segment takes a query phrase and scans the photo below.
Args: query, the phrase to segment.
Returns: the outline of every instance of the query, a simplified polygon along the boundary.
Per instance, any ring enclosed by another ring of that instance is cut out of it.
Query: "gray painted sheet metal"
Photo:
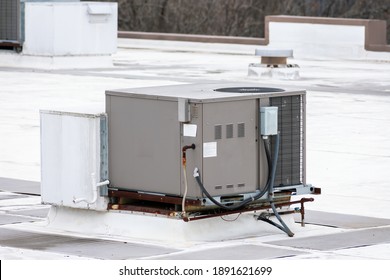
[[[352,231],[340,233],[304,238],[293,238],[286,240],[272,242],[268,242],[268,244],[283,246],[294,247],[292,248],[310,249],[323,251],[334,250],[357,247],[368,246],[383,243],[390,243],[390,227],[384,227],[380,228],[376,228],[361,230]]]
[[[202,84],[201,88],[198,84],[191,84],[167,86],[136,88],[134,88],[111,90],[106,91],[106,95],[109,96],[136,97],[142,99],[150,99],[159,100],[176,101],[180,98],[189,99],[189,102],[200,103],[217,102],[239,100],[262,98],[265,98],[273,96],[284,96],[299,95],[304,93],[304,90],[293,90],[285,89],[281,92],[267,92],[255,93],[219,92],[214,89],[234,87],[255,88],[263,87],[263,85],[245,82],[246,83],[216,83]],[[269,88],[268,86],[264,86],[265,88]]]
[[[383,226],[390,225],[390,219],[386,219],[369,217],[354,215],[343,214],[333,213],[318,211],[305,210],[305,219],[306,223],[311,224],[327,226],[340,228],[353,229],[366,228]],[[301,218],[300,214],[296,214],[294,218],[296,222],[300,222]]]
[[[7,178],[0,177],[0,190],[4,191],[8,191],[10,192],[27,194],[40,195],[40,184],[39,182],[23,180]]]
[[[97,239],[79,238],[74,237],[49,234],[36,233],[0,228],[0,246],[12,247],[50,252],[53,253],[60,253],[78,256],[102,259],[111,259],[115,260],[126,259],[132,259],[150,256],[161,255],[175,252],[174,249],[156,246],[123,242],[102,240]]]
[[[288,257],[307,253],[294,250],[282,249],[263,246],[253,245],[240,245],[238,246],[233,246],[220,248],[216,248],[199,251],[182,253],[183,254],[176,254],[153,258],[153,259],[176,260],[244,260],[267,259],[271,259]]]

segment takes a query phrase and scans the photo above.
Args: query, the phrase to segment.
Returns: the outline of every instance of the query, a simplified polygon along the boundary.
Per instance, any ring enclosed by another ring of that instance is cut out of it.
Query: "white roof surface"
[[[118,53],[113,57],[115,66],[108,68],[45,70],[41,68],[1,67],[1,56],[10,54],[0,50],[0,189],[8,191],[0,193],[0,259],[120,258],[173,259],[237,258],[264,259],[284,257],[295,259],[315,258],[320,259],[390,259],[390,135],[390,61],[294,60],[288,60],[300,66],[300,80],[255,79],[247,77],[247,65],[258,60],[253,54],[255,46],[228,46],[226,52],[222,44],[212,44],[180,43],[180,51],[175,51],[175,42],[167,42],[120,39]],[[315,201],[307,204],[307,222],[313,223],[303,228],[295,225],[295,238],[289,238],[283,233],[265,226],[264,232],[256,236],[213,242],[198,242],[183,244],[165,244],[136,240],[130,238],[66,232],[43,227],[48,206],[41,205],[39,196],[15,194],[19,187],[40,181],[40,132],[39,110],[62,110],[69,107],[88,111],[88,106],[104,112],[105,90],[205,82],[228,82],[255,83],[262,87],[271,87],[307,90],[307,182],[322,188],[323,195],[313,197]],[[57,244],[52,246],[33,247],[28,242],[29,234],[46,244]],[[81,248],[78,252],[71,250],[75,244]],[[124,240],[128,242],[125,248],[119,249]],[[95,243],[101,243],[101,250],[96,248]],[[104,254],[108,250],[117,254]]]

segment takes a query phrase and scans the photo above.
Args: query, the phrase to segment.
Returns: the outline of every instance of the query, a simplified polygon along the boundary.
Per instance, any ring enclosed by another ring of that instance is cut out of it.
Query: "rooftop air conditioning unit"
[[[182,147],[195,144],[195,149],[187,152],[187,170],[198,168],[203,175],[203,182],[213,196],[229,195],[253,192],[264,187],[268,178],[268,165],[264,145],[266,140],[261,137],[260,125],[262,120],[261,108],[277,107],[277,126],[281,139],[277,169],[274,186],[282,187],[306,184],[305,177],[305,91],[291,91],[274,88],[251,87],[246,85],[229,87],[225,84],[208,84],[156,87],[107,91],[106,107],[109,123],[109,171],[111,184],[119,189],[141,191],[180,196],[184,195],[184,182],[182,167]],[[187,197],[202,198],[202,193],[194,179],[189,181]]]
[[[303,215],[303,203],[312,199],[290,200],[293,195],[316,194],[321,190],[306,183],[305,142],[305,91],[260,87],[256,84],[190,84],[184,85],[113,90],[106,92],[106,113],[94,111],[90,113],[74,112],[41,111],[42,161],[42,203],[63,207],[86,209],[97,211],[129,211],[134,214],[145,214],[189,221],[245,212],[256,212],[257,218],[275,225],[291,236],[291,232],[280,217],[280,210],[290,212],[289,205],[300,203]],[[280,223],[276,223],[269,219],[270,215],[275,215]]]
[[[128,89],[106,92],[106,111],[108,116],[109,164],[110,188],[114,189],[124,196],[130,193],[138,193],[127,197],[140,198],[158,197],[183,199],[181,211],[185,212],[185,208],[200,210],[190,205],[199,202],[204,207],[213,206],[236,210],[247,202],[259,199],[269,199],[270,192],[274,193],[286,191],[290,194],[314,193],[316,189],[306,184],[305,169],[305,91],[274,88],[265,88],[249,84],[192,84],[186,85]],[[114,203],[115,207],[121,208],[121,202]],[[141,209],[137,207],[128,209]]]

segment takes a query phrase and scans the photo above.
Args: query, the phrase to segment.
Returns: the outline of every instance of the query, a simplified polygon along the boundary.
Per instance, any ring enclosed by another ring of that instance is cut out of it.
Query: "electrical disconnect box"
[[[110,187],[122,190],[161,194],[182,197],[186,191],[186,197],[199,199],[205,197],[191,174],[196,167],[202,175],[203,184],[211,196],[223,196],[256,192],[265,188],[269,177],[270,168],[262,135],[273,135],[279,133],[281,139],[274,186],[281,188],[305,184],[305,90],[288,90],[273,88],[263,88],[255,84],[213,84],[168,86],[117,90],[106,92],[106,111],[108,115],[109,145],[109,163]],[[182,158],[182,148],[194,144],[195,149],[187,150],[186,166],[189,172],[188,189],[183,175]],[[270,146],[276,145],[272,139]]]
[[[272,135],[276,135],[278,132],[278,125],[277,121],[278,111],[278,107],[261,107],[260,110],[261,115],[260,117],[261,123],[260,128],[261,126],[261,135],[266,136]]]

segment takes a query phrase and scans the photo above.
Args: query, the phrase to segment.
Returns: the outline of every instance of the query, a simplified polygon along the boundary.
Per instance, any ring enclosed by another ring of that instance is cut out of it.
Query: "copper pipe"
[[[187,145],[182,148],[182,162],[184,167],[186,164],[186,150],[189,149],[195,149],[196,145],[195,147],[195,144],[191,144],[193,145]]]
[[[232,211],[227,211],[222,213],[206,215],[205,216],[191,217],[192,218],[186,217],[182,219],[186,222],[203,219],[216,217],[223,216],[231,214],[235,214],[253,211],[269,209],[269,205],[265,206],[262,206]],[[315,200],[312,198],[303,198],[300,200],[287,202],[281,203],[275,203],[275,207],[289,206],[295,204],[301,203],[301,205],[306,202],[311,202]]]

